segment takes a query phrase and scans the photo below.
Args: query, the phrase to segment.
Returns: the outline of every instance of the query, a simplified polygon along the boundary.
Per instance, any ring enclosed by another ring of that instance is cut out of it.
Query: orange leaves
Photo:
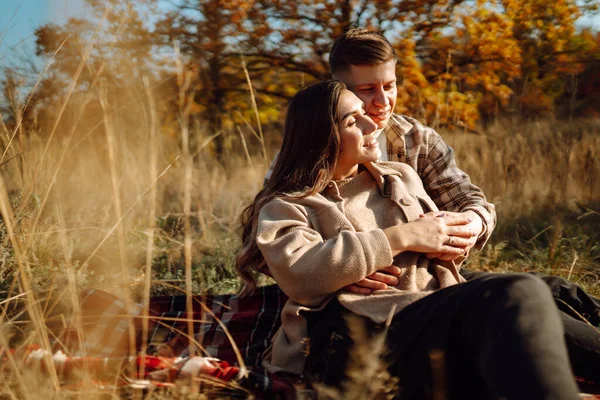
[[[119,40],[116,46],[99,46],[97,52],[101,61],[117,55],[117,50],[137,55],[122,58],[116,65],[130,62],[136,66],[148,63],[150,71],[165,69],[166,57],[154,56],[178,43],[185,64],[195,65],[196,108],[191,111],[196,116],[217,123],[226,122],[245,114],[248,107],[248,88],[239,61],[241,52],[245,55],[262,122],[271,122],[278,119],[286,101],[305,83],[329,77],[327,60],[332,41],[350,27],[366,27],[384,32],[397,50],[399,83],[397,111],[413,115],[435,124],[474,127],[481,115],[485,118],[500,111],[552,112],[555,102],[565,95],[585,66],[584,62],[598,57],[598,37],[589,32],[576,32],[574,21],[582,14],[578,4],[591,9],[591,0],[576,0],[332,0],[171,0],[171,10],[155,8],[154,31],[145,25],[140,12],[153,10],[150,6],[137,9],[128,0],[107,0],[115,9],[108,20],[112,39],[124,34],[117,29],[124,15],[129,17],[127,40]],[[38,31],[38,52],[49,54],[60,44],[63,37],[71,36],[55,63],[69,73],[82,57],[78,40],[90,37],[92,30],[83,20],[80,25],[72,21],[63,28],[45,27]],[[102,0],[88,0],[95,11],[104,9]],[[152,5],[154,0],[137,0]],[[114,69],[112,74],[117,77],[120,69]],[[219,112],[223,117],[212,118]]]

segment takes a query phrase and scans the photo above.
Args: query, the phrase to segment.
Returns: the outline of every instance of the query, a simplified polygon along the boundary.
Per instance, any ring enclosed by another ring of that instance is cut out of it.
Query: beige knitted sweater
[[[404,307],[437,289],[456,284],[465,280],[457,273],[461,262],[446,262],[428,259],[421,253],[405,252],[393,257],[391,249],[382,229],[417,219],[421,213],[438,209],[427,194],[417,173],[409,165],[393,162],[365,164],[366,169],[354,178],[342,181],[332,181],[322,193],[304,198],[284,197],[272,199],[260,211],[256,243],[263,254],[270,273],[289,298],[282,311],[282,323],[265,358],[264,365],[270,372],[283,371],[301,374],[305,363],[307,326],[300,312],[314,312],[322,309],[332,297],[337,295],[341,305],[355,313],[368,317],[377,322],[384,322],[393,307],[397,313]],[[395,265],[403,269],[397,286],[368,295],[358,295],[339,291],[344,287],[357,281],[388,265]],[[493,227],[484,228],[484,232],[476,245],[482,247]]]

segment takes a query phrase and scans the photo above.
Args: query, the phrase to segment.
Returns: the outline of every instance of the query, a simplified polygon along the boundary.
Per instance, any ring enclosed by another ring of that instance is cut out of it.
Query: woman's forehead
[[[345,89],[341,93],[338,105],[338,111],[339,115],[343,117],[346,113],[354,111],[359,110],[363,107],[363,103],[352,91]]]

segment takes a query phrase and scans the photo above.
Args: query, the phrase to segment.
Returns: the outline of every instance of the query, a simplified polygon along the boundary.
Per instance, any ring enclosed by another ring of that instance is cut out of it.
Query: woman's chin
[[[376,162],[380,160],[382,156],[382,153],[380,149],[378,147],[371,152],[370,153],[368,157],[368,161],[366,162]]]

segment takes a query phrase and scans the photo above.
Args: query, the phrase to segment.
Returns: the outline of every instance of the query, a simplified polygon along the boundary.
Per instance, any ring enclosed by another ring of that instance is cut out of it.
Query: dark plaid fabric
[[[193,296],[193,313],[195,340],[200,347],[197,354],[215,357],[233,364],[239,364],[234,348],[226,333],[228,331],[239,350],[247,367],[256,367],[260,365],[262,355],[280,325],[280,314],[287,298],[276,284],[257,289],[253,295],[242,298],[236,295]],[[186,296],[166,296],[151,299],[150,307],[154,326],[149,336],[150,352],[160,344],[166,343],[178,354],[188,355]]]
[[[263,395],[268,393],[276,398],[287,398],[295,396],[294,380],[268,374],[260,366],[262,356],[280,325],[281,311],[288,297],[276,285],[257,288],[253,295],[242,298],[236,295],[193,296],[193,315],[196,355],[218,358],[227,365],[240,366],[234,348],[225,331],[230,334],[245,364],[249,369],[249,374],[239,383],[254,393]],[[81,347],[75,327],[66,331],[53,350],[60,350],[70,355],[92,357],[106,360],[132,357],[129,342],[129,325],[133,327],[137,346],[134,351],[139,352],[142,341],[142,305],[134,304],[128,311],[125,301],[104,291],[88,290],[81,296],[83,334]],[[186,296],[163,296],[151,298],[147,355],[164,355],[165,349],[170,356],[188,356],[188,332]]]
[[[226,332],[230,334],[247,367],[256,367],[260,365],[262,355],[280,325],[281,310],[287,299],[278,286],[272,285],[257,289],[253,295],[242,298],[236,295],[194,296],[192,318],[194,326],[194,343],[197,355],[215,357],[234,365],[240,364],[234,348]],[[135,330],[136,352],[141,344],[142,309],[141,305],[133,304],[131,310],[127,310],[126,303],[121,299],[104,291],[88,290],[83,295],[81,299],[83,334],[83,349],[80,349],[78,336],[74,327],[67,332],[59,343],[63,343],[69,353],[103,357],[117,357],[127,355],[131,352],[128,326]],[[159,350],[161,346],[167,346],[172,354],[186,356],[189,347],[186,302],[185,296],[163,296],[150,299],[150,328],[148,334],[148,354],[153,354]]]

